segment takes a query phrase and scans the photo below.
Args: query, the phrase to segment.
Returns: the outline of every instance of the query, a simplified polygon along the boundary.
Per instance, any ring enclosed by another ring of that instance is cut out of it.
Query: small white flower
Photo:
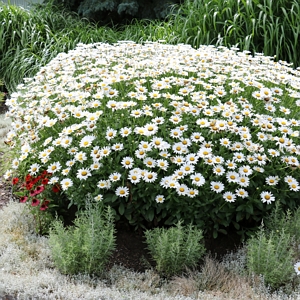
[[[50,164],[47,169],[48,174],[49,173],[52,173],[53,174],[61,169],[61,165],[60,162],[55,162],[51,164]]]
[[[163,195],[158,195],[155,197],[155,201],[158,203],[162,203],[166,200],[165,199]]]
[[[260,194],[261,198],[261,201],[264,203],[271,204],[272,201],[275,201],[275,198],[271,192],[265,192],[267,191],[263,192]]]
[[[80,168],[77,172],[77,178],[81,180],[85,180],[92,175],[91,174],[91,173],[89,169],[83,168],[81,170]]]
[[[236,195],[242,198],[247,198],[248,196],[248,192],[246,190],[242,189],[238,189],[234,192],[236,192]]]
[[[224,185],[223,183],[218,181],[218,182],[213,181],[210,183],[211,189],[211,190],[217,193],[219,193],[223,191],[224,189]]]
[[[96,137],[94,136],[86,136],[84,137],[83,137],[79,145],[84,148],[91,146],[91,145],[93,141]]]
[[[131,169],[133,166],[134,161],[133,158],[126,156],[128,157],[124,157],[121,162],[122,166],[126,169]]]
[[[32,164],[29,170],[30,175],[35,175],[39,172],[40,166],[39,164],[35,163],[36,164]]]
[[[120,180],[121,176],[121,174],[117,172],[113,172],[115,173],[110,174],[109,178],[112,182],[116,182]]]
[[[198,173],[196,173],[190,176],[190,177],[192,180],[192,184],[193,184],[199,187],[203,185],[205,183],[205,179],[202,174]]]
[[[294,265],[294,269],[297,275],[300,275],[300,262],[298,262]]]
[[[96,201],[102,201],[103,199],[103,195],[100,194],[94,197],[95,202]]]
[[[67,178],[65,179],[63,179],[60,184],[62,188],[64,191],[73,186],[73,183],[71,179]]]
[[[231,192],[226,192],[223,194],[223,198],[224,198],[226,202],[235,202],[236,198],[236,195]]]
[[[118,187],[115,193],[117,196],[122,197],[127,197],[129,194],[129,189],[128,187],[120,186],[122,187]]]
[[[109,189],[110,185],[111,185],[109,180],[101,180],[97,183],[97,187],[101,189]]]

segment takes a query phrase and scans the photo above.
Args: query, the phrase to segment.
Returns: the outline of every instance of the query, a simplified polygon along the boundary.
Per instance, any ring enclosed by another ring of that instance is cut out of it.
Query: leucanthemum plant
[[[195,49],[185,44],[173,45],[149,42],[142,45],[127,40],[112,45],[103,43],[79,44],[76,49],[59,55],[39,71],[34,78],[27,78],[7,102],[10,107],[7,116],[13,119],[13,130],[7,135],[6,143],[19,149],[18,167],[7,171],[5,178],[28,173],[34,164],[38,164],[40,171],[46,171],[51,174],[51,182],[60,186],[62,194],[68,198],[71,204],[82,208],[86,194],[91,194],[95,201],[103,201],[114,208],[117,219],[124,218],[131,224],[137,226],[174,224],[180,220],[197,226],[216,235],[232,225],[242,234],[245,228],[259,224],[264,215],[272,209],[274,202],[279,201],[286,207],[293,208],[298,205],[299,178],[300,72],[290,68],[286,62],[274,62],[272,58],[259,54],[252,56],[247,51],[239,52],[237,48],[228,49],[223,47],[205,46]]]

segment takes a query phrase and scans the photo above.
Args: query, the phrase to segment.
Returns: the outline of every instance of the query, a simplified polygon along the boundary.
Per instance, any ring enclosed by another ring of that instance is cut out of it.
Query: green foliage
[[[261,52],[268,56],[272,56],[276,55],[276,59],[283,60],[293,63],[295,68],[300,65],[299,49],[300,29],[300,4],[298,0],[280,0],[276,1],[268,0],[261,1],[257,0],[252,0],[248,1],[244,0],[208,0],[186,0],[178,9],[174,15],[173,24],[173,29],[181,42],[190,44],[196,48],[203,44],[223,45],[229,47],[236,46],[243,50],[249,50],[253,53],[257,52]]]
[[[258,233],[247,242],[247,265],[249,273],[253,272],[258,275],[263,275],[266,283],[270,285],[273,288],[284,287],[286,290],[290,284],[294,284],[295,273],[293,268],[293,264],[298,257],[299,260],[300,227],[300,209],[284,211],[278,202],[275,207],[275,208],[265,220],[265,227],[262,227]]]
[[[293,210],[289,210],[285,211],[279,203],[277,203],[274,210],[272,211],[270,215],[265,218],[264,223],[265,221],[266,230],[270,231],[279,232],[279,230],[284,230],[286,234],[288,234],[293,238],[295,245],[300,245],[300,208]],[[299,254],[300,249],[296,246],[295,251]]]
[[[202,239],[203,239],[202,231],[195,228],[191,225],[187,226],[183,226],[181,222],[178,222],[175,227],[167,228],[169,229],[161,228],[157,228],[150,230],[146,230],[145,234],[147,246],[152,257],[156,264],[156,268],[158,272],[166,276],[170,276],[178,274],[188,268],[195,267],[204,253],[205,250]]]
[[[122,24],[127,23],[128,20],[137,19],[163,19],[167,17],[171,11],[171,6],[181,1],[176,0],[157,0],[153,1],[141,0],[86,0],[74,2],[74,0],[65,0],[62,4],[61,1],[54,1],[54,4],[59,5],[63,5],[63,7],[70,9],[85,18],[98,22],[98,24]]]
[[[50,229],[49,242],[53,259],[56,266],[63,274],[74,274],[83,273],[99,275],[103,270],[111,254],[115,247],[115,239],[114,218],[111,209],[100,204],[92,204],[88,201],[86,210],[81,212],[74,222],[74,226],[66,229],[61,221],[57,220],[53,222],[53,227]]]
[[[286,233],[284,229],[269,232],[268,233],[263,230],[260,230],[257,235],[251,238],[247,243],[247,266],[249,273],[254,273],[258,275],[263,275],[266,284],[270,285],[273,288],[277,288],[291,281],[294,273],[293,266],[293,262],[295,253],[293,247],[291,247],[293,240],[289,233]]]
[[[5,95],[3,91],[2,93],[3,82],[4,81],[0,80],[0,105],[1,107],[3,100],[4,102],[4,97]]]
[[[117,33],[111,29],[104,27],[96,28],[85,20],[80,19],[77,15],[67,12],[49,4],[45,6],[38,6],[29,11],[16,6],[0,3],[0,21],[1,25],[0,32],[0,73],[9,92],[13,92],[18,84],[22,83],[24,77],[32,77],[38,70],[61,52],[65,52],[74,48],[78,42],[90,43],[102,41],[107,42],[113,42],[117,41]]]

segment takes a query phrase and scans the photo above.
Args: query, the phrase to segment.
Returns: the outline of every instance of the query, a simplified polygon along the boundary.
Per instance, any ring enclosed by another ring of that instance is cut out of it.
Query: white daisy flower
[[[217,193],[221,193],[224,189],[224,184],[222,182],[218,181],[219,182],[213,181],[210,184],[211,190]]]
[[[108,180],[101,180],[97,183],[97,187],[101,189],[109,189],[111,185],[110,181]]]
[[[236,189],[235,191],[236,195],[242,198],[247,198],[249,195],[247,191],[241,188],[240,189]]]
[[[91,136],[87,135],[88,136],[83,137],[81,141],[80,142],[79,146],[85,148],[91,146],[91,145],[93,141],[96,137],[95,136]]]
[[[199,191],[197,189],[189,188],[186,194],[188,197],[192,198],[196,197],[199,193]]]
[[[121,174],[117,172],[113,172],[115,173],[110,174],[109,179],[111,182],[116,182],[120,180],[121,178]]]
[[[261,201],[264,203],[271,204],[274,200],[275,202],[275,198],[271,192],[264,191],[264,193],[263,191],[260,195],[261,197]]]
[[[75,154],[75,160],[80,162],[83,163],[83,161],[87,160],[87,158],[86,153],[82,152],[79,152]]]
[[[189,190],[187,186],[188,185],[183,184],[179,184],[176,188],[176,191],[178,195],[182,195],[183,196],[187,195],[188,190]]]
[[[162,195],[158,195],[155,197],[155,201],[158,203],[163,203],[165,201],[165,197]]]
[[[39,164],[35,163],[31,165],[29,171],[28,171],[30,175],[36,175],[38,173],[41,166]]]
[[[135,184],[139,183],[141,179],[141,175],[138,173],[130,172],[128,175],[128,181],[129,179],[131,183]]]
[[[216,165],[213,169],[213,173],[217,175],[218,176],[220,176],[224,174],[225,172],[225,168],[221,165]]]
[[[297,275],[300,275],[300,262],[298,262],[294,265],[294,269]]]
[[[102,201],[103,199],[103,195],[100,194],[94,197],[95,202],[96,201]]]
[[[130,169],[133,167],[134,159],[132,157],[126,156],[128,157],[124,157],[121,162],[122,166],[126,169]]]
[[[143,176],[143,180],[146,182],[150,183],[155,182],[155,179],[156,181],[158,175],[157,174],[156,172],[145,171]]]
[[[120,129],[120,134],[122,137],[126,137],[133,132],[132,131],[131,129],[127,127],[124,127]]]
[[[223,198],[224,198],[226,202],[235,202],[236,198],[236,195],[231,192],[226,192],[223,194]]]
[[[117,188],[115,192],[116,195],[120,197],[127,197],[129,194],[129,188],[127,187],[121,186]]]
[[[53,174],[61,169],[61,165],[60,162],[55,162],[51,164],[50,164],[47,169],[48,174],[49,173],[52,173]]]
[[[85,180],[92,175],[91,174],[91,173],[89,169],[83,168],[82,169],[78,169],[77,174],[77,178],[81,180]]]
[[[273,186],[277,184],[279,181],[279,177],[277,176],[269,176],[265,179],[266,183],[267,184]]]
[[[156,166],[156,162],[153,158],[147,157],[143,160],[143,162],[146,166],[150,168],[154,168]]]
[[[73,186],[73,181],[71,179],[67,178],[63,179],[60,183],[62,190],[64,190],[64,191]]]
[[[205,179],[202,174],[198,173],[196,173],[190,176],[191,181],[192,179],[192,184],[197,186],[199,187],[205,184]]]
[[[113,128],[108,128],[106,132],[106,139],[109,140],[114,139],[112,138],[116,137],[117,134],[117,130],[111,129]]]

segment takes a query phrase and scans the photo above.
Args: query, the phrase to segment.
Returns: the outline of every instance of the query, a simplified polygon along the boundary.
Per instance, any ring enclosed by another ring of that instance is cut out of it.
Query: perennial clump
[[[26,78],[7,102],[10,108],[7,116],[13,119],[12,131],[8,133],[6,142],[19,150],[19,156],[14,160],[12,168],[6,172],[5,178],[32,176],[45,172],[49,173],[47,187],[58,187],[60,194],[66,196],[72,205],[84,206],[84,198],[88,195],[113,207],[117,218],[125,217],[131,224],[140,226],[146,222],[173,224],[180,220],[214,230],[214,234],[232,224],[239,230],[244,221],[259,222],[275,201],[279,201],[286,207],[294,208],[297,204],[297,193],[300,189],[299,182],[300,71],[292,69],[286,62],[274,62],[272,58],[257,54],[253,56],[249,53],[223,47],[205,46],[195,49],[188,45],[180,44],[175,46],[162,43],[137,44],[128,40],[111,45],[103,43],[81,44],[67,53],[61,53],[32,78]]]

